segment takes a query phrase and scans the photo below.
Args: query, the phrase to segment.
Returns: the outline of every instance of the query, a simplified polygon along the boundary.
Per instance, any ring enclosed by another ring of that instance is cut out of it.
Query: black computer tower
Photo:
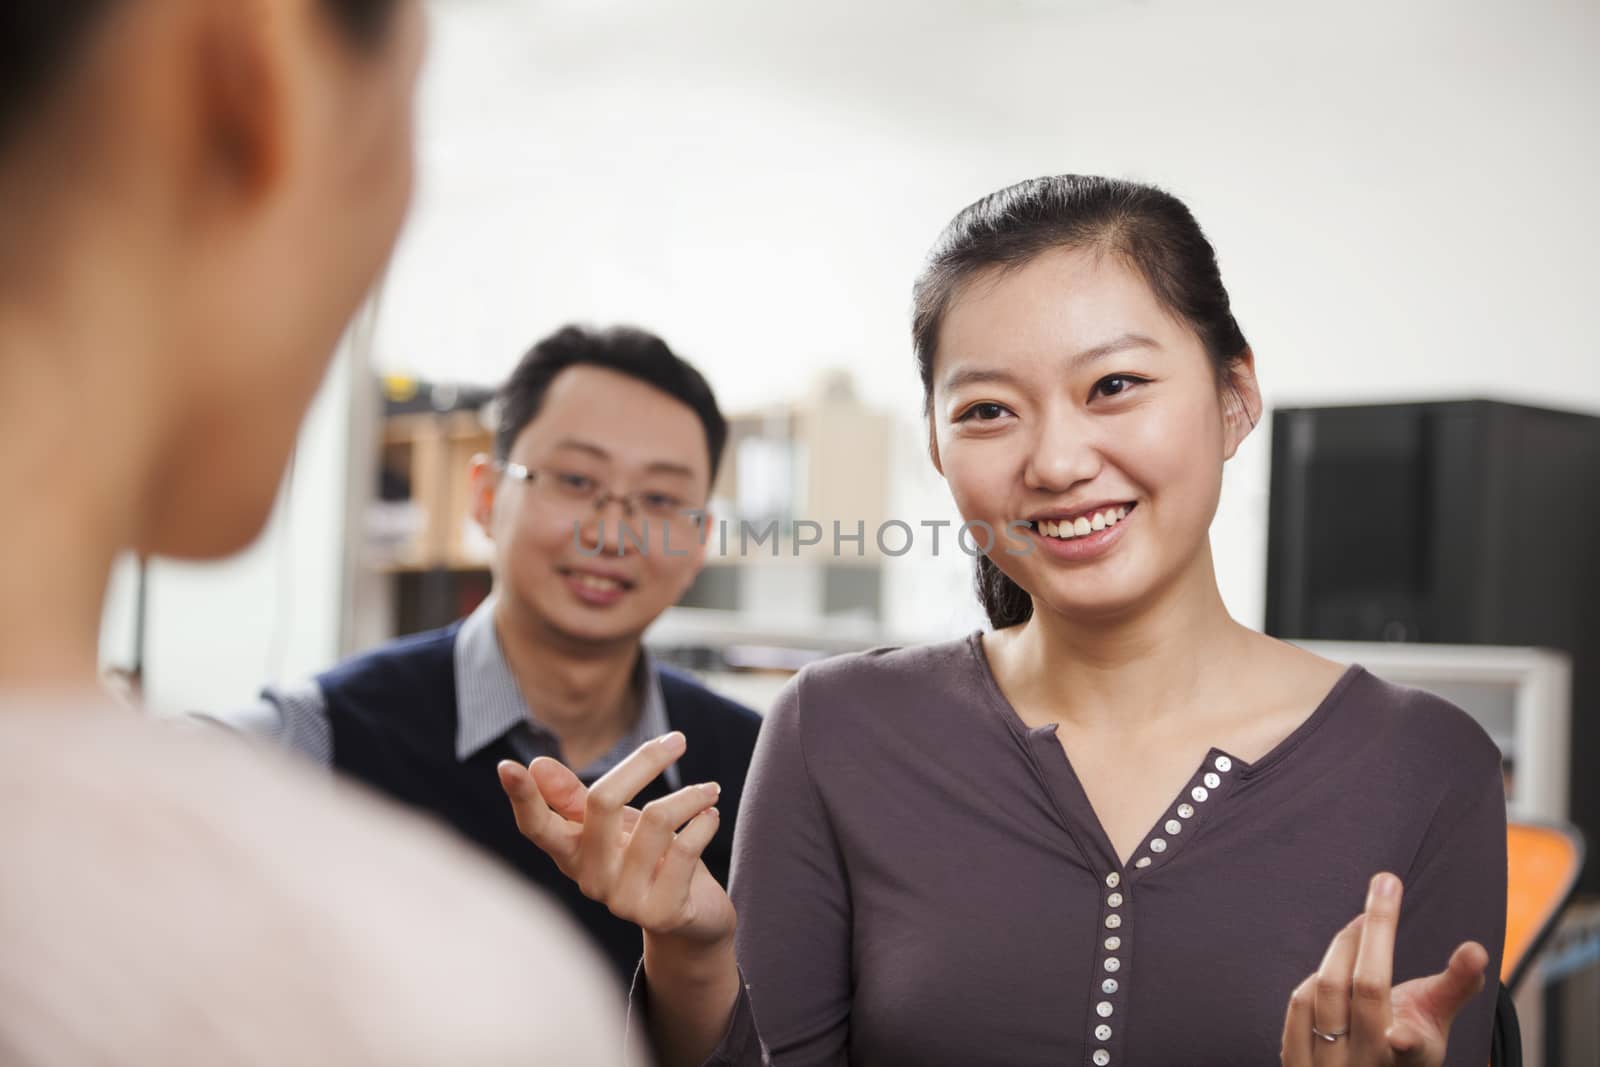
[[[1266,630],[1284,638],[1536,646],[1563,650],[1573,659],[1570,814],[1594,846],[1600,846],[1600,598],[1600,417],[1487,401],[1472,401],[1278,409],[1273,419],[1269,522]],[[1600,893],[1600,863],[1590,863],[1582,888]]]

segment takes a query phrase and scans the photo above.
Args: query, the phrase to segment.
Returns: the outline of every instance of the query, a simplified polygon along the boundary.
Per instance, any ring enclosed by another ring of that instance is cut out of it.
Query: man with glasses
[[[755,713],[652,661],[640,640],[649,624],[681,597],[701,567],[705,548],[701,524],[728,431],[711,390],[699,373],[648,332],[624,328],[596,331],[568,326],[533,346],[498,393],[495,456],[477,456],[471,469],[472,513],[493,544],[493,592],[469,617],[441,630],[405,637],[339,665],[300,687],[266,689],[259,704],[221,719],[262,735],[437,816],[561,899],[625,977],[631,977],[642,950],[639,930],[587,898],[519,833],[494,771],[501,759],[557,758],[590,784],[645,741],[676,730],[687,736],[687,753],[639,798],[640,805],[685,785],[718,782],[722,828],[703,856],[710,872],[726,885],[738,807],[760,720]]]

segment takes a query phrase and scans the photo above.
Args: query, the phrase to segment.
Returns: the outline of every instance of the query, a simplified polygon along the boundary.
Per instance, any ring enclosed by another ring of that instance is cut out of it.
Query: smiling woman
[[[650,1031],[665,1063],[972,1064],[1261,1064],[1278,1054],[1292,1067],[1484,1063],[1495,996],[1481,987],[1503,940],[1505,840],[1499,752],[1471,718],[1443,701],[1269,639],[1230,618],[1218,592],[1209,541],[1223,470],[1260,415],[1254,357],[1231,313],[1212,248],[1183,204],[1159,189],[1101,178],[1064,176],[1024,182],[978,201],[951,221],[917,284],[913,333],[926,402],[928,448],[966,522],[1026,531],[1028,551],[998,551],[981,560],[979,589],[995,629],[930,647],[876,650],[808,666],[786,688],[763,726],[740,817],[730,895],[693,865],[694,823],[678,836],[623,832],[620,805],[678,756],[682,746],[645,745],[590,792],[569,777],[501,769],[522,829],[597,899],[644,928]]]
[[[1225,402],[1224,415],[1253,424],[1259,413],[1251,351],[1232,313],[1213,250],[1184,204],[1155,188],[1092,178],[1027,181],[978,201],[959,214],[945,230],[914,290],[913,341],[927,409],[931,416],[936,399],[967,404],[962,421],[998,419],[1002,406],[974,400],[973,387],[997,374],[963,362],[960,340],[946,347],[947,374],[935,387],[934,362],[952,307],[967,293],[981,291],[1011,273],[1028,273],[1034,292],[1011,286],[1006,291],[1037,308],[1040,295],[1076,293],[1080,316],[1085,308],[1106,308],[1102,295],[1148,305],[1161,334],[1182,349],[1199,349]],[[1161,343],[1143,334],[1127,333],[1094,343],[1071,357],[1067,367],[1086,407],[1092,400],[1113,414],[1126,408],[1152,379],[1132,371],[1163,353]],[[1030,596],[994,559],[984,557],[977,564],[978,593],[996,629],[1027,621],[1034,609]],[[1027,515],[1039,533],[1039,521],[1085,518],[1092,527],[1094,506],[1073,515]],[[1171,425],[1164,436],[1182,448],[1193,440]],[[1077,283],[1087,278],[1115,293],[1090,293]],[[1137,500],[1106,502],[1112,508],[1132,510]],[[979,340],[990,324],[978,324]],[[1107,315],[1112,331],[1120,319]]]

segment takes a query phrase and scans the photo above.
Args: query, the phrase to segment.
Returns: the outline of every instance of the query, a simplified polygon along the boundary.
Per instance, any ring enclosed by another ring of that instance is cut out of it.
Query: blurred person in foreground
[[[701,568],[705,550],[700,524],[727,436],[726,423],[704,378],[656,336],[630,327],[597,331],[568,325],[533,346],[498,392],[494,456],[476,456],[471,471],[473,515],[492,545],[493,592],[467,619],[365,652],[297,686],[266,688],[258,704],[217,717],[432,814],[561,899],[626,982],[643,954],[641,930],[582,893],[545,853],[528,845],[507,805],[494,768],[502,760],[556,759],[591,785],[640,745],[677,731],[693,739],[682,759],[648,784],[636,799],[642,806],[692,782],[717,783],[720,822],[702,856],[716,881],[727,884],[737,811],[760,723],[757,714],[656,663],[641,643],[646,628],[680,598]]]
[[[603,968],[557,909],[426,823],[284,760],[264,760],[219,738],[156,723],[116,706],[96,685],[97,637],[111,561],[124,550],[189,559],[219,558],[248,544],[268,515],[301,418],[347,320],[387,259],[410,197],[413,95],[425,29],[416,0],[10,0],[0,8],[0,490],[7,501],[0,588],[0,1063],[14,1064],[611,1063],[620,1057],[620,1007]]]

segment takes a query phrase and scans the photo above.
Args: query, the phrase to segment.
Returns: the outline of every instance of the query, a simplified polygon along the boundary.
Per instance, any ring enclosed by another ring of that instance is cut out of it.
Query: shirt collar
[[[536,733],[549,734],[527,706],[502,651],[494,623],[493,610],[495,598],[491,595],[461,625],[454,647],[458,720],[455,757],[462,763],[504,735],[525,719]],[[642,646],[636,668],[643,680],[643,703],[639,720],[625,739],[629,752],[640,743],[670,731],[664,695],[654,660]]]

